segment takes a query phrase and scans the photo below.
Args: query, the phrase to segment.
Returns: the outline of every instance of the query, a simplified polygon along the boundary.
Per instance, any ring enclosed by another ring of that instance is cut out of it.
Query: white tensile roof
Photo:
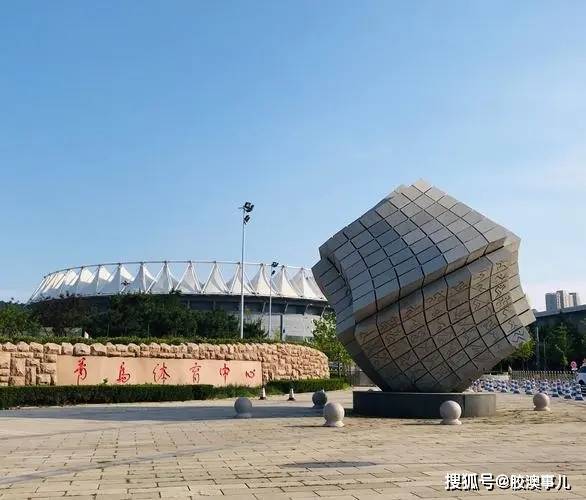
[[[244,267],[244,281],[241,285],[242,265],[238,262],[200,261],[152,261],[99,264],[65,269],[53,272],[44,277],[31,297],[30,302],[59,298],[67,296],[106,296],[127,293],[141,293],[162,294],[178,291],[184,294],[199,295],[240,295],[242,286],[246,296],[269,296],[313,300],[322,302],[326,300],[317,285],[310,269],[279,266],[270,280],[271,265],[246,263]]]

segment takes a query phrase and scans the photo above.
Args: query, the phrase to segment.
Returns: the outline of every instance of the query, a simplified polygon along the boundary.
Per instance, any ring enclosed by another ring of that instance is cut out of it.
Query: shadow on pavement
[[[0,411],[0,418],[49,419],[62,419],[129,422],[134,421],[158,421],[162,422],[193,421],[233,419],[235,414],[232,404],[224,406],[139,406],[82,406],[39,408],[26,408]],[[255,406],[253,402],[252,419],[321,417],[322,411],[298,405],[284,406],[273,406],[266,404]]]
[[[354,462],[350,461],[323,461],[321,462],[295,462],[286,464],[282,464],[278,467],[285,468],[301,468],[305,469],[326,468],[344,468],[367,467],[379,465],[379,464],[373,462],[363,461],[365,462],[359,461]]]

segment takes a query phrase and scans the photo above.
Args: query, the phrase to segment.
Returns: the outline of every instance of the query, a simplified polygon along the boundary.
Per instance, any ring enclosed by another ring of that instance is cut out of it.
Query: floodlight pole
[[[254,206],[253,204],[247,201],[243,205],[242,207],[238,207],[242,210],[242,236],[241,259],[241,268],[240,272],[241,286],[241,293],[240,316],[240,338],[243,339],[244,337],[244,276],[245,254],[245,227],[247,223],[250,219],[250,215],[247,215],[253,210]]]
[[[268,328],[269,338],[271,338],[272,330],[272,269],[271,267],[271,272],[269,275],[269,317]]]
[[[268,326],[269,334],[269,338],[271,338],[272,332],[272,291],[273,287],[272,283],[272,279],[275,272],[275,269],[278,264],[279,263],[274,262],[271,264],[271,268],[269,276],[269,328]]]
[[[240,338],[243,339],[244,337],[244,270],[245,248],[245,230],[246,220],[245,222],[246,211],[244,207],[242,207],[242,234],[241,257],[241,277],[240,275],[241,283],[241,292],[240,315]]]

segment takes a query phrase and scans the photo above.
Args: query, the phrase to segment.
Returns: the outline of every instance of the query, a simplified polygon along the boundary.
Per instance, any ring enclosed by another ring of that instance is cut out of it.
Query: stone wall
[[[0,345],[0,386],[13,385],[58,385],[57,370],[57,355],[85,356],[134,357],[193,359],[260,361],[262,366],[262,382],[283,379],[329,378],[328,358],[321,352],[308,347],[292,344],[223,344],[219,345],[190,343],[177,345],[151,343],[147,344],[121,344],[47,343],[47,344],[19,342],[15,344],[9,342]]]

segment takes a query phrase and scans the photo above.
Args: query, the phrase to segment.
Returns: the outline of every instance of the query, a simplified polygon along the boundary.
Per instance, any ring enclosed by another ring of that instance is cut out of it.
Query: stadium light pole
[[[278,262],[273,261],[271,265],[271,270],[269,278],[269,338],[271,337],[272,333],[272,287],[273,289],[272,283],[273,275],[274,275],[276,271],[276,267],[278,266]]]
[[[244,337],[244,271],[245,249],[245,228],[246,224],[250,221],[250,212],[252,212],[254,205],[250,202],[246,201],[242,207],[238,207],[242,210],[242,235],[241,258],[241,293],[240,316],[240,338],[243,339]]]

